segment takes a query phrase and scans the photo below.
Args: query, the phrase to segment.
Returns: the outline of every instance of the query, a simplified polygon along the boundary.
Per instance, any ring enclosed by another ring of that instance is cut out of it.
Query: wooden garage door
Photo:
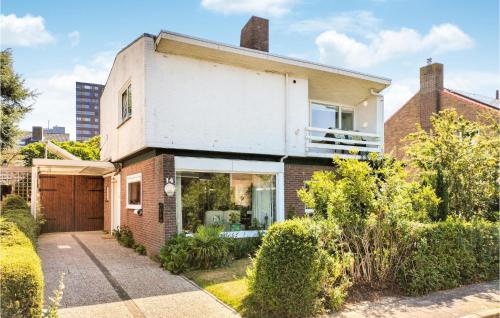
[[[40,194],[41,212],[45,215],[46,222],[42,227],[42,232],[79,231],[103,230],[103,177],[81,176],[51,175],[40,175]]]

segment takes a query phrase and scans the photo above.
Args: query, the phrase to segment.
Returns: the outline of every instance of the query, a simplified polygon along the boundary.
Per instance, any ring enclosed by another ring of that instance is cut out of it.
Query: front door
[[[113,230],[120,226],[120,175],[117,175],[111,178],[112,186],[111,184],[112,192],[111,211],[112,215],[111,224],[112,230]]]

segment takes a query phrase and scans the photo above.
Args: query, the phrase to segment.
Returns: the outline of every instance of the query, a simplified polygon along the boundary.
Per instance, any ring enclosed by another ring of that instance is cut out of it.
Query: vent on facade
[[[241,30],[240,45],[242,47],[268,52],[269,50],[269,21],[266,19],[254,16],[252,16]]]

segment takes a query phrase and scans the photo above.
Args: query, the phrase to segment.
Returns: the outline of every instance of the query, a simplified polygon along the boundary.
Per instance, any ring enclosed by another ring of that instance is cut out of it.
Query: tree
[[[64,149],[83,160],[90,160],[94,161],[100,159],[100,136],[95,136],[83,142],[71,141],[61,142],[51,141],[56,145]],[[27,166],[32,166],[33,159],[38,158],[45,158],[45,145],[41,142],[36,142],[27,145],[21,148],[20,152],[23,157],[24,164]],[[47,155],[48,159],[57,159],[57,157],[48,151]]]
[[[441,221],[451,214],[468,220],[474,217],[479,216],[493,221],[498,219],[498,199],[499,195],[498,178],[500,135],[499,126],[495,118],[488,116],[477,122],[468,121],[454,110],[444,110],[431,117],[432,128],[428,133],[418,126],[416,132],[409,135],[404,139],[408,144],[406,148],[409,164],[420,177],[422,183],[432,186],[441,200],[436,218]]]
[[[0,71],[1,109],[0,113],[1,127],[1,134],[0,147],[2,151],[15,146],[16,138],[19,134],[18,124],[27,113],[31,111],[32,107],[32,102],[37,95],[37,93],[25,87],[25,82],[21,75],[14,72],[13,65],[12,52],[9,48],[0,52]]]
[[[314,173],[306,188],[299,190],[298,194],[307,207],[313,209],[313,219],[327,219],[339,225],[342,243],[354,260],[352,274],[355,282],[379,287],[394,281],[397,270],[413,242],[409,239],[411,222],[428,221],[435,213],[438,200],[431,187],[408,181],[407,174],[401,162],[388,156],[380,157],[376,154],[370,154],[367,161],[352,159],[334,159],[335,171],[319,171]]]

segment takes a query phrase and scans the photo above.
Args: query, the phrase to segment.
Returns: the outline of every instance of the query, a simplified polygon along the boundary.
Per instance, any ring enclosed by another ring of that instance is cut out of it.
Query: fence
[[[32,177],[32,172],[31,168],[25,167],[0,167],[0,193],[1,201],[7,194],[14,194],[18,195],[22,197],[28,201],[31,201]]]

